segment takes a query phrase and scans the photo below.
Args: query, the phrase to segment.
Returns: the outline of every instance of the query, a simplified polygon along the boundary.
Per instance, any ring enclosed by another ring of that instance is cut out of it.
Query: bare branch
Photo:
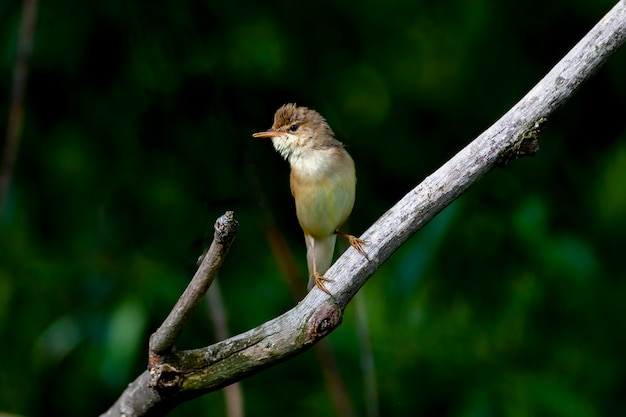
[[[238,228],[238,224],[231,210],[216,220],[215,227],[214,239],[192,280],[168,316],[163,323],[150,338],[150,347],[151,357],[169,353],[173,348],[176,340],[194,307],[199,303],[213,281],[227,254]]]
[[[369,277],[378,269],[381,264],[411,236],[491,169],[497,163],[521,154],[522,142],[536,139],[543,121],[568,99],[580,84],[590,77],[626,39],[626,1],[622,0],[518,103],[492,126],[409,193],[367,230],[361,238],[371,242],[366,246],[370,262],[354,250],[348,249],[325,275],[335,281],[328,284],[328,289],[335,295],[334,299],[318,289],[312,290],[301,302],[288,312],[256,328],[208,347],[172,353],[166,356],[166,365],[158,368],[160,385],[146,385],[149,379],[147,371],[130,385],[121,398],[134,395],[143,390],[151,404],[142,407],[122,409],[127,416],[161,415],[175,404],[221,388],[289,358],[307,349],[329,333],[341,323],[344,308]],[[164,400],[161,404],[155,398]]]

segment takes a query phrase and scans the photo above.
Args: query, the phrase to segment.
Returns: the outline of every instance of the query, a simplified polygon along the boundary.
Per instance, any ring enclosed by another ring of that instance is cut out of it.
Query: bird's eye
[[[294,123],[295,124],[292,124],[289,128],[290,131],[293,132],[297,131],[298,129],[298,125]]]

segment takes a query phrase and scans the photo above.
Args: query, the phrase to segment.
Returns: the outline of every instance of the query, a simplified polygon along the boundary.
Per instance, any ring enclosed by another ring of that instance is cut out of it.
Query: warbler
[[[348,238],[351,246],[367,257],[362,245],[364,241],[354,236],[338,231],[352,212],[355,199],[356,178],[354,161],[345,149],[342,143],[335,138],[332,130],[324,118],[314,110],[292,104],[285,104],[275,112],[273,125],[269,130],[252,134],[256,138],[271,138],[274,147],[289,163],[291,168],[290,185],[295,202],[297,218],[304,233],[307,250],[307,260],[309,276],[308,289],[312,288],[314,284],[323,291],[332,296],[324,283],[330,280],[323,276],[331,266],[337,235]]]

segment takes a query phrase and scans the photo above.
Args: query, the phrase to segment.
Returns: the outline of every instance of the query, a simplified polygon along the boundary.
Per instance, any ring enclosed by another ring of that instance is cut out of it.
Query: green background
[[[195,261],[211,238],[214,219],[231,209],[242,226],[218,278],[232,334],[245,331],[286,311],[295,304],[268,241],[269,230],[278,230],[287,241],[305,287],[305,250],[288,186],[288,167],[267,141],[253,140],[250,133],[270,127],[275,109],[291,101],[321,111],[356,161],[358,179],[357,200],[348,229],[358,235],[418,183],[494,122],[526,93],[615,3],[605,0],[504,2],[495,0],[294,2],[290,1],[60,1],[40,1],[27,90],[23,136],[9,197],[0,219],[0,410],[28,416],[88,416],[105,412],[131,380],[146,368],[148,337],[161,322],[195,270]],[[626,52],[623,48],[550,119],[538,154],[491,172],[402,247],[368,282],[359,295],[366,314],[380,416],[583,416],[626,415],[626,269],[624,265],[626,220]],[[247,416],[336,416],[317,358],[311,351],[242,382]],[[348,307],[343,325],[328,337],[356,415],[375,415],[366,404],[377,398],[365,393],[355,303]],[[21,3],[0,2],[0,133],[6,130]],[[202,347],[216,341],[206,306],[200,306],[177,344],[179,349]],[[224,415],[223,394],[219,391],[180,406],[170,415]]]

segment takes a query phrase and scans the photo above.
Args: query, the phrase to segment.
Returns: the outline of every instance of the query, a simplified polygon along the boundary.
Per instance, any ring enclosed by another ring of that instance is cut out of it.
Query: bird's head
[[[336,143],[331,129],[325,119],[317,111],[304,107],[299,107],[294,104],[285,104],[277,110],[274,116],[274,122],[272,126],[269,130],[262,132],[254,133],[252,137],[259,138],[271,138],[275,148],[285,159],[289,160],[294,156],[299,156],[310,151]]]

